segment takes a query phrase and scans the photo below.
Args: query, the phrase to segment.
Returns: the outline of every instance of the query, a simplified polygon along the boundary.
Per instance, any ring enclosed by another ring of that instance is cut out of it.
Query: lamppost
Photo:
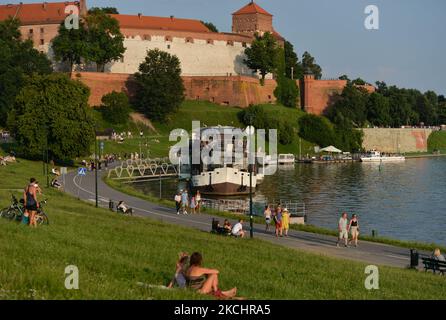
[[[95,206],[98,207],[98,159],[97,134],[97,130],[95,130]]]
[[[249,191],[250,213],[249,211],[250,217],[250,238],[253,238],[253,209],[252,188],[252,179],[253,173],[254,161],[252,161],[253,157],[255,158],[252,152],[253,144],[255,147],[255,142],[253,136],[255,131],[254,127],[251,125],[247,127],[246,131],[249,136],[248,141],[248,168],[250,180]],[[249,122],[252,123],[252,121]]]

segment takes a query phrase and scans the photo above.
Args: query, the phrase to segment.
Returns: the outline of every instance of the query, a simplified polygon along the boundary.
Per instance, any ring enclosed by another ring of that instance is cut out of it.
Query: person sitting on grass
[[[202,294],[212,295],[218,298],[225,299],[229,299],[235,297],[237,292],[237,287],[227,291],[221,291],[218,287],[218,277],[219,271],[215,269],[202,268],[203,259],[201,254],[195,251],[190,257],[190,265],[186,273],[187,286],[192,289]]]
[[[56,178],[54,178],[53,180],[52,178],[51,185],[51,186],[57,189],[60,189],[62,186]]]
[[[119,201],[117,208],[118,212],[122,212],[124,214],[133,215],[133,210],[132,208],[128,208],[126,204],[122,201]]]
[[[238,223],[233,226],[232,231],[232,235],[236,237],[244,238],[245,234],[245,233],[243,229],[243,219],[240,219]]]
[[[189,265],[189,262],[190,258],[188,253],[182,252],[179,254],[179,258],[176,264],[176,269],[174,277],[170,283],[169,282],[168,288],[172,288],[176,286],[180,288],[185,288],[186,286],[186,272]]]
[[[225,218],[223,228],[223,232],[227,234],[230,234],[232,230],[232,226],[230,222],[226,219]]]

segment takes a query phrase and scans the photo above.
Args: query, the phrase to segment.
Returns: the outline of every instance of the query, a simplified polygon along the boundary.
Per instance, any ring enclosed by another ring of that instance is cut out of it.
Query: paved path
[[[384,265],[398,267],[407,267],[409,264],[409,249],[382,244],[369,242],[360,242],[359,248],[336,248],[336,237],[303,232],[301,231],[290,230],[289,237],[277,238],[271,233],[265,233],[264,229],[264,225],[254,224],[254,237],[295,249],[300,249],[311,252],[334,257],[354,260],[377,265]],[[134,209],[134,215],[143,216],[156,219],[165,222],[193,228],[205,231],[211,231],[211,223],[213,216],[207,214],[193,215],[177,215],[174,209],[168,208],[131,196],[122,193],[111,188],[102,181],[101,176],[106,174],[106,171],[98,172],[99,206],[108,208],[108,204],[110,199],[116,203],[121,200]],[[76,172],[70,172],[65,179],[65,191],[83,200],[95,202],[95,194],[94,173],[89,171],[85,177],[76,176]],[[223,218],[217,217],[220,221]]]

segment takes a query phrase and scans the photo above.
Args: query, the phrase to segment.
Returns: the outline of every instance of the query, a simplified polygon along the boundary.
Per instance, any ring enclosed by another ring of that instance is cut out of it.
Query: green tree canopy
[[[50,157],[56,160],[68,160],[77,157],[87,155],[94,140],[94,123],[88,103],[89,89],[80,82],[69,79],[66,75],[60,74],[34,75],[27,79],[26,83],[18,95],[13,108],[8,117],[8,125],[17,142],[19,155],[33,159],[40,158],[47,143]]]
[[[366,106],[368,99],[368,94],[366,90],[362,88],[357,87],[351,83],[348,83],[346,87],[344,88],[342,93],[337,99],[335,103],[327,110],[327,115],[330,120],[334,121],[337,116],[341,115],[345,118],[350,119],[353,123],[355,127],[363,127],[367,120]]]
[[[88,14],[93,14],[98,12],[102,12],[108,14],[119,14],[119,12],[117,8],[113,7],[93,7],[88,10]]]
[[[216,33],[220,32],[219,31],[217,27],[211,22],[200,21],[212,32]]]
[[[251,69],[257,72],[259,72],[262,78],[262,84],[264,80],[266,75],[275,71],[277,64],[277,55],[278,45],[276,40],[272,34],[267,32],[262,35],[256,34],[254,39],[250,47],[246,48],[245,53],[247,57],[245,61],[246,65]]]
[[[108,63],[121,59],[125,51],[124,43],[124,37],[120,31],[120,27],[118,21],[102,11],[96,11],[86,16],[86,49],[84,57],[86,61],[96,63],[98,73],[99,72],[104,72],[105,66]]]
[[[144,62],[139,67],[139,71],[135,75],[136,82],[138,87],[134,104],[139,110],[145,114],[152,120],[165,121],[168,115],[176,111],[184,100],[184,85],[181,76],[181,66],[178,57],[157,49],[148,51]]]
[[[46,55],[34,49],[32,41],[28,40],[22,41],[19,29],[20,23],[17,19],[8,19],[0,22],[0,126],[6,126],[7,114],[13,106],[15,98],[23,85],[25,76],[35,74],[48,74],[52,72],[52,66]]]
[[[302,67],[304,72],[306,72],[310,71],[314,75],[315,79],[321,79],[322,75],[322,68],[315,62],[315,58],[311,56],[311,54],[306,51],[305,51],[302,57]]]
[[[113,124],[120,124],[128,122],[130,111],[131,113],[131,108],[128,97],[125,93],[114,91],[108,94],[107,94],[102,97],[102,104],[100,109],[105,119],[109,122]]]
[[[335,145],[336,140],[334,132],[333,126],[327,118],[310,114],[307,114],[299,119],[299,136],[304,139],[308,141],[316,144],[321,147],[326,147],[331,145]]]
[[[369,97],[366,105],[367,115],[367,119],[372,125],[377,126],[389,126],[392,120],[390,116],[390,102],[388,98],[384,96],[377,92],[373,92]]]
[[[285,63],[285,71],[286,77],[291,79],[295,79],[297,80],[302,78],[303,76],[303,69],[302,65],[299,61],[299,60],[298,56],[294,50],[294,47],[291,42],[287,41],[286,40],[284,45]]]
[[[82,63],[82,58],[86,56],[88,44],[86,34],[86,28],[82,19],[79,23],[79,28],[77,29],[73,28],[68,30],[65,26],[65,23],[62,23],[59,28],[58,34],[52,41],[52,46],[54,53],[55,60],[61,62],[67,63],[69,67],[70,73],[73,69],[73,65]]]

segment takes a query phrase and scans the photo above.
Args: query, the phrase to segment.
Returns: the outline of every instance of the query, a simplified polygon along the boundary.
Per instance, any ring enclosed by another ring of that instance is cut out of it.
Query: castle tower
[[[251,2],[239,10],[233,13],[233,19],[232,32],[235,33],[250,35],[252,36],[256,33],[262,34],[266,32],[274,33],[273,24],[273,16],[254,2],[255,1],[251,1]]]

